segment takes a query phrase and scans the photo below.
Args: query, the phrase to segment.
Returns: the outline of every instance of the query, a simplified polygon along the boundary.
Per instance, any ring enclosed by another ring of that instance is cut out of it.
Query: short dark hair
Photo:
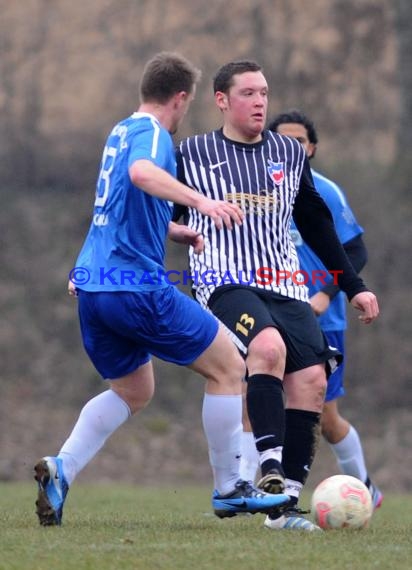
[[[276,132],[279,125],[286,123],[295,123],[303,125],[307,129],[308,136],[310,143],[314,144],[318,144],[318,138],[316,130],[313,121],[307,117],[304,113],[297,109],[292,109],[274,117],[268,125],[268,129]]]
[[[261,66],[254,61],[244,60],[230,62],[224,65],[218,70],[213,80],[213,87],[214,93],[219,92],[227,93],[234,83],[233,76],[238,74],[242,74],[248,72],[257,72],[262,70]]]
[[[176,94],[182,91],[189,93],[193,91],[195,85],[200,79],[201,73],[189,60],[177,53],[171,52],[160,52],[147,62],[144,69],[140,84],[140,94],[142,102],[156,102],[162,104],[166,103]]]

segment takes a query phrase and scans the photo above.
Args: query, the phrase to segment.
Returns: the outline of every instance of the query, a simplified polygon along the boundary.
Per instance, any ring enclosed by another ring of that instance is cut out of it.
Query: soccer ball
[[[311,511],[318,525],[323,529],[340,529],[345,528],[358,529],[367,528],[373,511],[371,495],[366,485],[356,478],[348,475],[334,475],[322,481],[316,488],[313,493],[311,501]]]

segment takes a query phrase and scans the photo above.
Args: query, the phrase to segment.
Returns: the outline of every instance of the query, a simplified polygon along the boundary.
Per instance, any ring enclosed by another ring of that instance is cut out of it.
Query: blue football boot
[[[289,496],[284,494],[279,494],[273,495],[262,491],[254,487],[251,482],[239,479],[236,484],[234,491],[226,495],[221,495],[215,490],[212,497],[212,504],[215,514],[220,518],[232,517],[242,513],[249,513],[253,514],[260,513],[267,513],[275,511],[280,507],[285,506],[289,501]]]
[[[36,503],[36,511],[41,525],[46,526],[61,525],[63,511],[63,507],[69,488],[63,472],[62,459],[55,457],[44,457],[38,461],[34,468],[34,477],[38,484],[38,497]]]

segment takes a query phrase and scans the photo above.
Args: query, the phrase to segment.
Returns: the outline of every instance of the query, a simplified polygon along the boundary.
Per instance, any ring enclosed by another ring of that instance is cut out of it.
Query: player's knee
[[[230,358],[226,364],[226,369],[225,376],[229,377],[232,382],[236,383],[240,382],[245,378],[246,374],[246,367],[245,362],[241,355],[236,351],[232,358]]]
[[[317,393],[322,396],[322,400],[323,402],[326,392],[327,384],[327,380],[325,370],[323,366],[319,365],[315,365],[308,369],[305,375],[305,380],[306,385],[310,387],[312,392]]]
[[[152,398],[144,398],[135,394],[131,394],[127,401],[128,404],[131,411],[131,414],[134,414],[145,408],[151,401]]]
[[[306,409],[310,409],[313,411],[322,412],[323,408],[327,385],[326,375],[322,367],[314,366],[310,371],[307,369],[300,379],[300,382],[295,382],[295,398],[299,400],[299,403],[305,405]]]
[[[132,415],[138,412],[146,407],[151,401],[153,396],[154,390],[141,390],[136,387],[131,386],[129,387],[123,387],[119,388],[115,386],[113,389],[117,394],[117,395],[123,399],[129,408]]]
[[[313,381],[313,388],[312,392],[314,396],[317,409],[321,412],[322,411],[326,393],[327,386],[327,382],[325,374],[321,374]]]
[[[248,353],[248,364],[252,367],[259,368],[262,372],[271,373],[274,368],[284,368],[286,360],[286,347],[283,341],[275,329],[265,329],[255,338],[249,346]]]
[[[208,369],[207,374],[205,375],[208,380],[216,383],[227,388],[229,387],[237,392],[241,393],[241,384],[246,374],[246,367],[244,361],[236,349],[234,352],[230,351],[225,358],[219,361],[218,365]]]

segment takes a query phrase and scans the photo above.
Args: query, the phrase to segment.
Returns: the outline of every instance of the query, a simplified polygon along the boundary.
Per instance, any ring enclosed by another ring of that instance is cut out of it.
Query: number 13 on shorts
[[[254,318],[249,316],[247,313],[243,313],[240,317],[238,321],[236,323],[236,332],[239,332],[246,337],[248,337],[249,333],[253,328],[255,323],[255,319]]]

